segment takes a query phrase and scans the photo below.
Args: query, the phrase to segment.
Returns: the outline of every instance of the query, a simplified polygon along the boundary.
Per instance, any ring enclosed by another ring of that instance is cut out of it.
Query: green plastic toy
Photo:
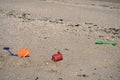
[[[95,40],[97,41],[94,43],[99,44],[110,44],[114,46],[116,46],[118,44],[114,42],[107,42],[99,40]]]

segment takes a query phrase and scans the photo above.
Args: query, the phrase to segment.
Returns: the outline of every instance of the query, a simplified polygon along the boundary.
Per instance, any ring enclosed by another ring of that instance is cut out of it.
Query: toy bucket
[[[63,60],[63,56],[62,56],[61,52],[58,52],[52,56],[52,60],[56,62],[57,61]]]
[[[20,50],[18,52],[18,56],[21,57],[30,57],[29,49],[28,48],[24,48],[26,49]]]

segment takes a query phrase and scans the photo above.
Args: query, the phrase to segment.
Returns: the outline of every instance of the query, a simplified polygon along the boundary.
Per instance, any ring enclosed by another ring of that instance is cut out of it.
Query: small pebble
[[[81,75],[84,77],[87,77],[87,75],[85,74]]]
[[[59,21],[63,21],[63,19],[59,19]]]
[[[40,78],[38,77],[37,76],[35,80],[38,80]]]
[[[93,69],[96,70],[96,68]]]
[[[44,37],[44,39],[47,39],[49,37]]]
[[[89,37],[88,39],[90,39]]]
[[[63,78],[58,78],[58,80],[63,80]]]
[[[79,24],[74,25],[77,27],[81,25]]]
[[[83,71],[81,68],[80,71]]]
[[[68,50],[70,49],[66,48],[63,50],[70,51]]]
[[[93,26],[97,26],[95,23]]]
[[[109,77],[112,78],[112,76]]]
[[[89,77],[85,74],[81,75],[77,75],[77,76],[84,77]]]
[[[90,28],[91,28],[91,26],[87,27]]]
[[[105,36],[100,35],[97,37],[101,38]]]

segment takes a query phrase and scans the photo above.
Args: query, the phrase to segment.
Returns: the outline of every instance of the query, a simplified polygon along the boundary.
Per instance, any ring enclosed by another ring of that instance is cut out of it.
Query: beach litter
[[[118,44],[114,42],[104,41],[100,40],[96,40],[97,41],[94,43],[98,44],[111,44],[112,46],[116,46]]]
[[[19,50],[18,52],[18,56],[21,57],[30,57],[30,53],[28,48],[24,48],[23,50]]]
[[[8,51],[10,56],[16,56],[18,55],[11,52],[9,47],[4,47],[3,50]]]
[[[15,54],[10,51],[10,47],[4,47],[3,50],[8,51],[10,56],[14,56],[23,57],[30,57],[30,54],[28,48],[22,49],[24,50],[20,50],[19,49],[18,54]]]
[[[52,60],[56,62],[59,61],[63,60],[63,56],[61,52],[59,51],[55,54],[53,54],[52,59]]]

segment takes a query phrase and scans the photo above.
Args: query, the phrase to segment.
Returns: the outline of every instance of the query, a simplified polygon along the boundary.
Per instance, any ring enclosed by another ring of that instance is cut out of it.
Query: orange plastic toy
[[[18,56],[21,57],[30,57],[29,49],[28,48],[24,48],[26,49],[20,50],[18,52]]]

